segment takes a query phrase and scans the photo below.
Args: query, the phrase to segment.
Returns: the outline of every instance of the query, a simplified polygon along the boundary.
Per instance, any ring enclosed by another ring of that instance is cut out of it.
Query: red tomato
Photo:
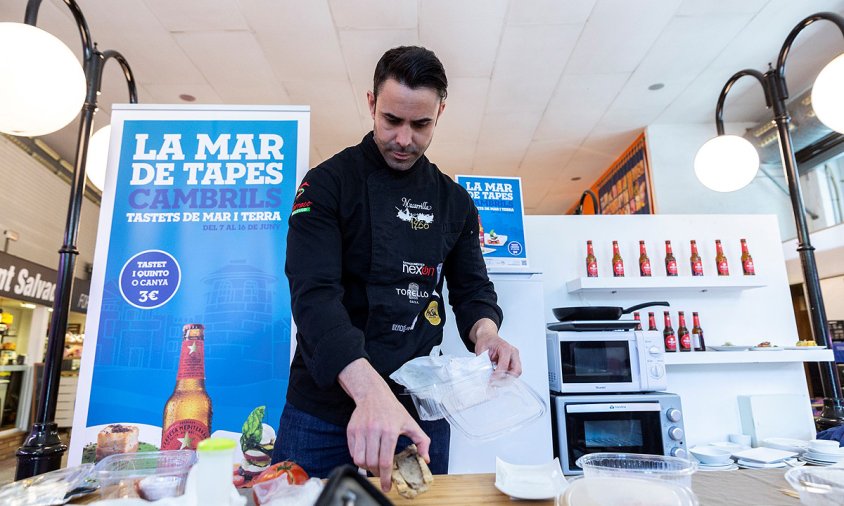
[[[252,484],[268,481],[285,476],[289,484],[299,485],[305,483],[309,477],[302,467],[291,461],[284,461],[271,465],[252,480]]]

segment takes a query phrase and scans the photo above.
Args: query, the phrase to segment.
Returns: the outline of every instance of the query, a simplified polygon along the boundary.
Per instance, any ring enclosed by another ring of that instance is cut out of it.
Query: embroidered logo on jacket
[[[395,289],[398,295],[407,296],[409,302],[413,304],[418,304],[420,298],[427,299],[429,295],[428,291],[420,290],[419,284],[415,283],[410,283],[407,288],[397,288]]]
[[[298,200],[299,197],[304,193],[305,189],[309,186],[309,182],[303,182],[299,187],[297,190],[296,195],[294,200]]]
[[[413,203],[411,199],[403,197],[402,202],[403,208],[397,207],[397,217],[401,220],[410,223],[413,230],[423,230],[428,229],[434,220],[434,213],[422,211],[431,211],[432,207],[427,202],[417,203]]]
[[[438,313],[438,303],[436,300],[432,300],[429,304],[424,313],[425,318],[434,326],[438,326],[441,322],[441,319]]]
[[[305,201],[303,202],[294,204],[291,216],[301,213],[306,213],[311,211],[312,201]]]
[[[402,261],[402,272],[406,274],[417,275],[429,277],[433,277],[437,274],[437,270],[434,266],[429,266],[423,263],[412,262]]]

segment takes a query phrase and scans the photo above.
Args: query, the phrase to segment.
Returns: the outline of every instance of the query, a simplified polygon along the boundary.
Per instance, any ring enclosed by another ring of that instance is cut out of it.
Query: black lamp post
[[[785,102],[788,97],[785,75],[785,61],[797,36],[802,30],[816,21],[825,20],[834,22],[844,36],[844,18],[834,13],[822,12],[807,17],[792,29],[781,48],[775,68],[770,68],[764,73],[751,69],[740,70],[727,81],[718,98],[715,117],[718,136],[712,142],[725,134],[722,116],[724,103],[731,88],[742,77],[751,76],[759,82],[764,90],[767,107],[773,110],[773,120],[777,128],[782,163],[789,190],[791,204],[796,224],[798,246],[808,303],[813,338],[818,345],[827,346],[829,339],[829,328],[822,296],[816,262],[805,215],[805,211],[789,125],[791,120]],[[844,404],[838,372],[833,362],[823,362],[821,366],[821,379],[824,397],[824,406],[820,417],[816,419],[816,426],[820,430],[844,423]],[[695,171],[701,172],[697,158]],[[704,150],[705,146],[698,152],[698,158]]]
[[[78,27],[83,47],[83,65],[86,81],[86,97],[81,113],[76,154],[63,242],[59,255],[58,277],[45,359],[44,377],[41,386],[36,418],[29,434],[17,452],[16,480],[59,469],[61,465],[61,459],[68,446],[59,438],[55,416],[61,367],[76,257],[78,251],[76,247],[80,215],[86,179],[85,175],[88,145],[93,125],[93,118],[97,108],[97,99],[101,86],[103,66],[111,58],[115,59],[121,67],[128,85],[130,102],[137,103],[137,94],[134,77],[128,63],[120,53],[110,50],[100,52],[92,42],[87,23],[75,0],[63,0],[71,11]],[[35,26],[41,0],[28,0],[24,23]]]

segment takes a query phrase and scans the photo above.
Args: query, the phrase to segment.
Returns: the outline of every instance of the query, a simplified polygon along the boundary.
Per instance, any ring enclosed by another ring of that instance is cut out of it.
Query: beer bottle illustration
[[[183,326],[183,337],[175,388],[164,407],[162,429],[161,450],[195,449],[200,441],[210,437],[212,413],[211,400],[205,389],[204,340],[204,325],[194,323]]]

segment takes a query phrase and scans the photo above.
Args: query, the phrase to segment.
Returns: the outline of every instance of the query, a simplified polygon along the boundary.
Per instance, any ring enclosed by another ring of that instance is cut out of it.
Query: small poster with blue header
[[[117,105],[113,107],[110,149],[99,223],[88,316],[68,465],[100,461],[116,454],[161,450],[195,449],[200,441],[209,437],[224,437],[237,441],[235,481],[244,484],[268,465],[277,424],[284,404],[289,372],[292,328],[289,288],[284,272],[287,226],[299,182],[308,168],[309,138],[309,109],[303,106],[201,106]]]
[[[520,177],[502,177],[457,175],[455,180],[469,192],[479,212],[479,241],[485,262],[490,272],[505,272],[525,269],[529,266],[526,248],[524,231],[523,206]]]

